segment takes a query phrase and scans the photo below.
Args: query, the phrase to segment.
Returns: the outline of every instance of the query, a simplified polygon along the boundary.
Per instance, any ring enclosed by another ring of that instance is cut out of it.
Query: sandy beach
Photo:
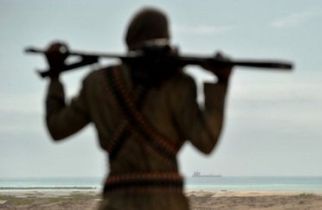
[[[199,191],[197,192],[188,192],[187,195],[188,196],[193,210],[249,210],[247,209],[256,210],[302,210],[306,209],[315,210],[322,210],[322,195],[318,194],[297,193],[283,192],[237,192],[227,191],[213,192]]]
[[[213,192],[207,191],[188,191],[186,193],[189,198],[192,210],[198,210],[274,210],[302,210],[306,209],[315,210],[322,210],[322,194],[317,194],[281,192],[249,192],[219,191]],[[94,190],[9,190],[2,190],[0,193],[0,209],[19,209],[23,210],[30,209],[38,210],[42,209],[51,210],[59,210],[63,209],[74,210],[82,209],[87,210],[92,210],[97,208],[101,199],[99,193]]]

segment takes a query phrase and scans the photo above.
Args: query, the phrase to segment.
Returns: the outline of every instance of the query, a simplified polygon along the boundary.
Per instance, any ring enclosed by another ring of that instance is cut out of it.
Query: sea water
[[[186,185],[188,190],[199,190],[222,191],[228,190],[233,191],[274,191],[297,192],[318,193],[322,193],[322,177],[192,177],[186,179]]]
[[[234,177],[225,176],[221,177],[187,177],[185,180],[185,190],[197,190],[220,191],[274,191],[293,192],[316,193],[322,193],[322,177]],[[85,178],[76,177],[74,178],[0,178],[0,189],[8,189],[6,190],[15,189],[95,189],[100,190],[103,184],[103,179],[95,177]]]
[[[102,181],[102,179],[94,177],[72,177],[64,178],[60,177],[56,178],[51,178],[47,177],[49,178],[0,178],[0,189],[99,189],[101,185]]]

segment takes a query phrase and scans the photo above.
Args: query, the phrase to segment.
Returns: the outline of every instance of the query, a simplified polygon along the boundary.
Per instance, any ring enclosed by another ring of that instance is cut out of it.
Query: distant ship
[[[195,171],[192,176],[193,177],[198,177],[196,178],[201,177],[199,178],[206,177],[222,177],[222,175],[216,174],[206,174],[202,175],[200,172],[196,171]]]

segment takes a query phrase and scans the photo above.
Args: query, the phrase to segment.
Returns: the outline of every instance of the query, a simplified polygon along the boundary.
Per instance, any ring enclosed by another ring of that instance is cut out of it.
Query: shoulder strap
[[[109,141],[109,144],[107,145],[107,149],[109,156],[109,160],[113,161],[126,141],[132,134],[130,126],[128,119],[127,121],[127,116],[123,116],[123,118],[119,124],[117,125],[116,129],[114,129]],[[107,80],[107,82],[106,91],[108,95],[108,97],[116,99],[115,98],[115,93],[114,89],[111,88],[111,76],[112,78],[111,72],[114,68],[110,66],[110,67],[105,68],[105,72]],[[143,104],[144,98],[146,94],[146,91],[139,91],[139,96],[135,99],[135,103],[138,109],[140,110]],[[112,100],[113,104],[113,109],[117,109],[120,108],[119,104],[117,100]]]
[[[157,130],[146,118],[138,109],[135,103],[133,94],[130,91],[125,85],[125,81],[123,79],[121,70],[115,67],[107,71],[107,77],[112,90],[115,96],[116,100],[119,104],[123,112],[127,117],[131,127],[135,129],[143,136],[147,144],[149,144],[159,153],[171,159],[175,158],[175,156],[179,148],[166,137]]]

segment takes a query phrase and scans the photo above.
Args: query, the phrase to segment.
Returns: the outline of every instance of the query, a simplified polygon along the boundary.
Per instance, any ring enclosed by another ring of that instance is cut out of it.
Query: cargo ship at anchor
[[[218,178],[223,176],[219,174],[201,174],[200,172],[196,171],[195,171],[192,176],[193,177],[200,178],[198,177],[202,178],[206,177],[207,179],[208,177],[211,178],[215,177]]]

